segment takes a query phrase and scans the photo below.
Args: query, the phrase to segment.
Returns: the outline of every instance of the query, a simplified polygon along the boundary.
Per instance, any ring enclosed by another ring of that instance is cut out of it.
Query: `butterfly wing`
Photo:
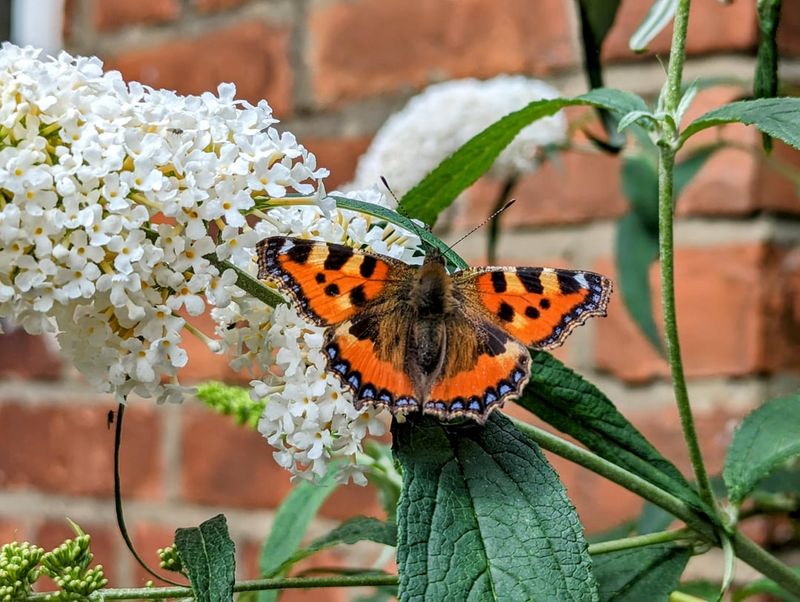
[[[275,282],[284,293],[291,299],[298,310],[306,319],[320,326],[327,326],[347,320],[379,297],[383,292],[392,270],[409,269],[398,261],[365,253],[343,245],[288,237],[276,236],[260,241],[257,246],[258,266],[258,278]]]
[[[454,275],[454,280],[472,305],[484,310],[506,332],[527,346],[539,349],[549,349],[559,346],[574,328],[586,321],[591,316],[605,316],[612,285],[609,279],[593,272],[547,268],[488,267],[469,269]]]
[[[358,409],[365,403],[389,408],[393,413],[404,413],[419,410],[419,404],[414,385],[405,369],[405,353],[410,330],[407,315],[393,310],[390,298],[386,303],[376,305],[355,317],[327,330],[323,348],[330,369],[352,393],[355,405]]]
[[[528,350],[500,327],[478,315],[471,315],[466,307],[467,313],[451,321],[448,327],[446,361],[441,378],[433,385],[429,398],[423,405],[423,412],[448,419],[458,416],[468,416],[483,424],[491,411],[502,406],[505,401],[519,396],[530,376],[530,356]]]

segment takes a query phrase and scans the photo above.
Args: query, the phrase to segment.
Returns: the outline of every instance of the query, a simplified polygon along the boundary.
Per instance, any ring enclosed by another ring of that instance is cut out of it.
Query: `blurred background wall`
[[[329,191],[351,179],[357,161],[384,120],[427,84],[454,78],[517,73],[543,78],[568,96],[585,90],[575,4],[569,0],[248,0],[67,0],[63,10],[63,40],[52,41],[73,53],[97,55],[127,79],[192,94],[215,90],[220,81],[235,81],[239,96],[254,102],[266,97],[281,122],[330,169]],[[718,470],[735,421],[768,397],[798,388],[800,365],[800,202],[794,184],[752,153],[730,147],[715,154],[686,189],[678,206],[676,263],[678,310],[686,368],[704,450],[712,471]],[[70,534],[63,517],[68,516],[93,535],[96,558],[108,568],[113,585],[140,584],[145,579],[124,548],[114,524],[112,494],[112,430],[106,424],[114,400],[92,393],[71,367],[61,362],[54,342],[11,329],[0,338],[0,543],[22,538],[50,547]],[[144,399],[129,406],[123,444],[123,485],[130,531],[141,553],[155,564],[155,549],[171,543],[174,529],[224,511],[241,553],[240,575],[254,577],[258,547],[278,503],[290,488],[287,474],[273,463],[270,449],[260,436],[194,403],[162,408]],[[499,263],[568,266],[598,270],[613,277],[614,221],[628,209],[620,185],[620,157],[569,150],[522,180],[515,190],[517,205],[504,216]],[[689,469],[665,364],[637,330],[617,294],[606,317],[578,330],[556,355],[603,389],[664,454]],[[748,92],[758,31],[753,0],[693,2],[685,81],[713,74],[744,82],[701,92],[690,112],[691,117]],[[645,55],[632,55],[626,43],[651,3],[625,0],[605,49],[607,84],[654,97],[663,82],[670,35],[662,32]],[[639,513],[639,499],[596,476],[556,458],[555,463],[589,532],[605,530]],[[485,178],[463,196],[438,228],[451,240],[487,215],[502,183]],[[371,490],[350,486],[334,494],[313,531],[318,534],[335,521],[357,514],[380,514],[380,507]],[[780,32],[781,74],[786,84],[800,83],[800,3],[785,2]],[[237,379],[224,362],[197,342],[182,380]],[[460,253],[475,263],[485,262],[486,229],[461,243]],[[760,139],[752,129],[727,126],[724,139],[757,147]],[[780,526],[762,521],[751,528],[762,541],[782,539]],[[777,143],[773,158],[800,167],[798,155]],[[360,561],[341,552],[324,554],[318,562],[328,565]],[[311,593],[317,599],[342,599],[343,592]],[[709,130],[706,143],[721,135]]]

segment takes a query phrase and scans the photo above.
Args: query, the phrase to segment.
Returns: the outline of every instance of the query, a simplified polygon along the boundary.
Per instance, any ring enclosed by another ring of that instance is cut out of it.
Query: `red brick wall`
[[[253,102],[266,97],[281,120],[332,172],[329,189],[351,178],[356,161],[383,120],[417,89],[441,79],[512,72],[548,78],[568,94],[583,90],[573,0],[183,0],[73,0],[67,4],[67,48],[73,52],[97,55],[128,78],[190,94],[215,89],[219,81],[235,81],[241,96]],[[728,148],[709,161],[681,198],[677,228],[677,302],[687,369],[703,442],[712,470],[718,470],[735,420],[768,396],[795,386],[800,368],[800,200],[795,187],[753,154]],[[62,518],[67,515],[93,534],[95,551],[116,585],[142,583],[115,530],[111,494],[113,433],[105,424],[113,400],[92,393],[46,341],[15,331],[0,338],[0,543],[15,537],[49,545],[68,535]],[[242,554],[242,575],[253,576],[259,542],[269,526],[272,510],[289,488],[287,475],[273,463],[269,446],[257,435],[190,403],[177,409],[136,401],[126,416],[122,474],[131,532],[145,557],[154,562],[154,549],[170,543],[173,529],[225,511]],[[510,263],[550,262],[597,269],[612,276],[613,220],[627,209],[620,188],[618,158],[572,151],[524,179],[514,193],[520,202],[503,220],[509,229],[500,243],[501,256]],[[617,297],[607,318],[580,330],[557,355],[602,387],[665,454],[687,467],[664,364],[641,337]],[[694,2],[686,79],[709,74],[750,78],[757,33],[753,2],[722,3],[702,0]],[[647,3],[626,0],[605,49],[609,82],[653,96],[664,76],[652,53],[636,57],[627,50],[627,39],[641,18]],[[638,499],[566,462],[555,462],[589,530],[605,529],[638,511]],[[452,237],[485,216],[500,184],[485,179],[460,201],[453,214]],[[335,495],[323,509],[323,521],[380,511],[371,490],[350,487]],[[190,379],[233,377],[222,360],[198,346],[191,350]],[[800,7],[788,2],[780,32],[781,50],[787,56],[800,56]],[[693,116],[743,93],[740,89],[716,89],[701,94],[692,110]],[[476,262],[484,255],[485,232],[463,242],[461,252]],[[755,145],[759,138],[745,128],[727,127],[726,139]],[[798,165],[798,155],[778,144],[774,158]],[[651,45],[664,58],[670,42],[665,32]],[[324,559],[327,565],[345,561],[335,553]],[[705,143],[720,134],[709,130]]]

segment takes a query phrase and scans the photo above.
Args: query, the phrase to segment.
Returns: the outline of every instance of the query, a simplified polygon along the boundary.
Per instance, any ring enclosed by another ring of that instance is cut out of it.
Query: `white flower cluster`
[[[483,81],[475,79],[454,80],[432,85],[410,100],[403,109],[390,117],[376,134],[369,148],[359,161],[355,177],[350,187],[357,189],[374,185],[382,175],[400,196],[407,192],[435,167],[461,146],[484,129],[507,114],[523,108],[532,101],[558,97],[558,91],[545,82],[523,76],[500,75],[492,79]],[[565,143],[567,135],[567,125],[564,113],[560,112],[552,116],[538,120],[521,131],[496,160],[490,173],[503,178],[535,169],[537,150],[544,145]]]
[[[254,275],[253,250],[258,239],[279,232],[367,246],[407,260],[418,241],[371,221],[316,206],[327,170],[317,168],[315,157],[288,133],[278,134],[269,105],[235,100],[235,86],[221,84],[217,95],[185,96],[123,81],[117,72],[103,72],[100,60],[62,54],[42,61],[37,50],[4,44],[0,50],[0,316],[24,327],[29,333],[56,332],[63,351],[93,385],[124,400],[132,393],[165,401],[182,401],[185,390],[177,381],[178,370],[188,362],[182,343],[186,331],[201,337],[214,349],[231,348],[234,367],[256,369],[253,394],[268,399],[260,430],[278,450],[275,457],[294,474],[324,473],[331,458],[355,455],[366,432],[381,433],[383,426],[371,412],[359,413],[324,370],[320,330],[302,322],[286,305],[273,310],[236,288],[237,272],[219,267],[224,260]],[[186,320],[204,312],[212,305],[220,339],[211,341]],[[312,206],[257,210],[257,198],[282,199],[288,194],[305,195]],[[246,213],[263,218],[253,228],[245,219]],[[351,464],[342,473],[358,475],[358,467]]]

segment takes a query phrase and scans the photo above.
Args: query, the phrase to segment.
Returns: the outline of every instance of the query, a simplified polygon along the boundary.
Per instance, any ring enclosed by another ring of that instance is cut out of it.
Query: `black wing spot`
[[[326,282],[326,277],[324,273],[322,272],[318,272],[315,276],[315,278],[316,282],[321,284]]]
[[[293,246],[288,250],[287,255],[292,262],[302,265],[306,263],[312,251],[312,245],[304,242],[294,242]]]
[[[499,307],[496,315],[502,320],[506,322],[511,322],[514,320],[515,312],[512,306],[505,302],[502,302]]]
[[[539,300],[539,305],[541,309],[546,310],[550,308],[550,302],[547,298],[543,298]]]
[[[355,287],[350,291],[349,295],[350,301],[354,306],[359,307],[364,306],[367,302],[367,298],[364,289],[364,285],[362,284]]]
[[[536,319],[540,317],[540,313],[538,309],[534,307],[530,306],[528,306],[525,311],[525,315],[529,318],[534,319]]]
[[[491,280],[493,288],[496,293],[504,293],[507,289],[507,285],[506,278],[504,273],[499,271],[491,272]]]
[[[375,332],[375,321],[371,318],[362,318],[355,321],[349,327],[348,332],[359,340],[363,340],[370,339]]]
[[[577,293],[582,288],[573,276],[558,271],[557,276],[560,292],[565,295]]]
[[[365,255],[360,266],[359,270],[362,277],[366,278],[370,278],[374,272],[377,265],[377,261],[376,258],[369,255]]]
[[[517,276],[528,293],[542,294],[544,290],[540,280],[541,268],[517,268]]]
[[[327,285],[324,290],[325,294],[331,297],[335,297],[340,294],[340,290],[337,284],[333,283]]]
[[[342,268],[353,255],[353,251],[350,247],[342,246],[335,246],[329,245],[328,250],[328,255],[324,262],[324,267],[326,270],[337,271]]]

